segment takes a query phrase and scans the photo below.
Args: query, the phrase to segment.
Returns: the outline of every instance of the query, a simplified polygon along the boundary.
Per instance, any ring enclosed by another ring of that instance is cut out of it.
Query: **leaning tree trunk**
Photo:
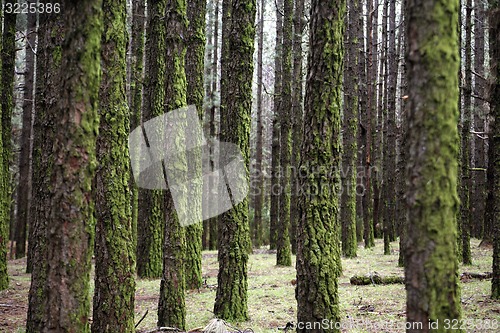
[[[223,0],[223,7],[221,99],[221,141],[235,143],[241,150],[246,171],[245,178],[248,182],[250,122],[250,114],[252,99],[253,55],[254,49],[256,4],[255,0],[236,1],[232,0]],[[248,319],[247,300],[247,273],[248,251],[250,243],[248,220],[248,201],[245,199],[220,216],[218,239],[219,250],[218,255],[219,265],[218,284],[214,308],[214,312],[217,317],[225,320],[242,321]]]
[[[461,311],[456,242],[456,226],[455,217],[458,209],[457,172],[458,133],[457,129],[459,92],[457,75],[459,67],[458,40],[457,31],[459,5],[458,1],[440,0],[406,0],[408,48],[406,55],[408,69],[409,113],[409,137],[410,153],[407,178],[409,185],[407,200],[409,207],[409,214],[407,241],[405,249],[406,259],[407,320],[411,327],[407,332],[431,332],[430,324],[436,322],[439,327],[431,331],[446,332],[445,320],[459,320]],[[435,40],[440,40],[440,47],[436,47]],[[417,328],[415,323],[423,324],[423,328]]]
[[[340,140],[343,61],[343,43],[345,2],[341,0],[332,0],[326,1],[312,0],[311,5],[309,68],[308,78],[306,86],[304,130],[301,165],[299,208],[300,216],[298,228],[297,281],[296,299],[298,303],[297,322],[308,323],[327,321],[336,323],[340,321],[338,289],[338,277],[341,271],[338,219],[338,201],[340,181],[340,162],[341,144]],[[297,332],[340,332],[334,327],[323,329],[309,329],[299,326]]]
[[[34,90],[35,51],[36,45],[36,31],[37,15],[27,15],[27,22],[26,59],[26,65],[24,75],[25,79],[23,97],[23,121],[21,139],[21,148],[19,160],[19,184],[17,192],[17,215],[15,241],[16,241],[16,258],[23,258],[26,254],[27,226],[30,219],[29,215],[31,196],[31,148],[34,102],[33,98]]]
[[[128,146],[128,137],[130,125],[130,114],[126,99],[127,66],[126,61],[127,42],[126,17],[126,0],[103,0],[104,29],[101,41],[101,53],[102,79],[99,94],[99,134],[97,138],[96,150],[98,166],[92,191],[95,204],[96,227],[95,238],[95,288],[94,292],[92,332],[134,332],[135,258],[130,188],[130,162]]]
[[[280,197],[279,220],[277,228],[277,234],[276,243],[277,255],[276,264],[282,266],[291,266],[291,255],[289,231],[290,225],[290,173],[291,143],[291,124],[289,112],[292,108],[292,52],[293,8],[293,0],[284,0],[283,34],[282,73],[282,81],[281,102],[279,115],[281,127],[280,130],[280,167],[281,171],[280,180]]]

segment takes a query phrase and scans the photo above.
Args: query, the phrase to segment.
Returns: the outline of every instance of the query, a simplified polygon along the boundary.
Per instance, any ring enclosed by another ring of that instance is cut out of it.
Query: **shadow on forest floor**
[[[343,275],[339,280],[340,307],[342,314],[343,332],[402,332],[401,326],[405,321],[405,295],[404,284],[357,286],[351,285],[348,280],[351,276],[377,273],[383,276],[390,275],[403,276],[403,269],[397,267],[398,253],[398,242],[392,243],[392,254],[384,256],[382,240],[376,240],[376,248],[366,250],[362,246],[358,250],[358,259],[342,259]],[[234,323],[233,326],[240,329],[251,328],[255,333],[274,332],[288,322],[296,321],[295,280],[295,257],[292,267],[275,267],[275,255],[267,251],[257,250],[256,254],[250,255],[248,266],[248,300],[250,321],[242,323]],[[30,276],[25,273],[25,259],[9,260],[10,288],[0,293],[0,332],[24,332]],[[205,327],[213,317],[213,303],[215,298],[217,278],[217,258],[215,251],[204,251],[203,256],[203,273],[205,284],[200,290],[188,291],[186,296],[187,316],[187,328],[191,329]],[[491,279],[483,280],[471,279],[462,282],[462,296],[463,318],[476,321],[496,319],[500,326],[500,303],[490,300]],[[153,329],[156,325],[156,312],[159,293],[159,280],[138,280],[136,294],[136,322],[148,311],[147,315],[137,328],[141,332]],[[460,273],[465,271],[476,273],[491,272],[492,250],[479,248],[479,241],[474,239],[471,243],[473,254],[473,266],[460,266]],[[475,329],[466,332],[493,332],[497,330],[483,330]]]

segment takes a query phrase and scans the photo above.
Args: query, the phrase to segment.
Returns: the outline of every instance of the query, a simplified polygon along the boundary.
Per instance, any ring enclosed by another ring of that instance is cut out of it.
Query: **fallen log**
[[[483,280],[492,278],[492,272],[478,273],[469,272],[465,272],[460,275],[461,280],[476,279]]]
[[[399,284],[404,284],[404,277],[394,276],[388,276],[384,277],[377,274],[370,274],[372,275],[358,276],[354,276],[350,278],[350,283],[353,285],[369,285],[371,284],[376,285]]]

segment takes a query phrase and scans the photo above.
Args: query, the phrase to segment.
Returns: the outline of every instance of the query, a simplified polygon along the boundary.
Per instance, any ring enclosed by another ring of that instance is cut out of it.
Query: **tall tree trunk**
[[[220,97],[217,90],[219,85],[218,70],[219,55],[218,51],[219,35],[219,5],[220,1],[216,0],[215,7],[213,42],[214,53],[212,67],[212,83],[211,94],[210,123],[210,137],[216,141],[220,128],[220,124],[216,124],[216,116],[219,103],[217,101]],[[218,242],[218,217],[214,217],[209,220],[209,250],[216,250]],[[213,159],[210,161],[211,165],[211,170],[214,170],[215,160]],[[211,156],[214,154],[212,150]]]
[[[473,129],[477,132],[485,133],[485,122],[486,112],[485,93],[486,89],[484,61],[485,63],[485,3],[482,1],[474,1],[474,71],[476,74],[474,77],[474,96],[475,94],[473,113]],[[471,169],[471,177],[470,200],[474,203],[471,208],[471,219],[473,230],[471,230],[473,236],[477,238],[483,238],[486,234],[483,229],[484,225],[484,211],[486,196],[486,149],[485,140],[479,135],[473,134],[473,169]]]
[[[12,155],[12,145],[11,141],[12,123],[12,117],[14,106],[13,96],[14,90],[14,78],[16,50],[15,45],[16,19],[16,14],[4,12],[3,26],[1,57],[1,119],[3,151],[2,178],[3,196],[0,201],[1,206],[0,208],[3,212],[3,221],[0,221],[0,228],[3,226],[12,232],[6,231],[6,235],[4,239],[0,233],[0,257],[3,257],[3,250],[4,246],[1,243],[5,244],[5,256],[7,249],[8,233],[13,239],[12,229],[14,221],[11,219],[12,195],[12,176],[10,170]],[[8,282],[6,267],[0,263],[0,290],[7,288]],[[14,4],[16,1],[8,1],[6,3]]]
[[[270,217],[270,249],[276,249],[277,235],[277,230],[279,222],[280,198],[280,177],[282,177],[282,173],[280,169],[280,122],[281,118],[280,113],[282,102],[282,59],[283,53],[282,49],[283,37],[283,18],[282,13],[284,0],[278,0],[275,2],[276,8],[276,37],[275,41],[274,94],[273,105],[274,103],[274,111],[272,131],[272,145],[271,188]]]
[[[166,59],[166,27],[163,18],[165,14],[166,0],[153,0],[147,3],[148,21],[146,31],[146,80],[147,84],[144,93],[144,105],[142,119],[143,123],[163,114],[165,110],[165,81],[166,63],[172,59]],[[160,190],[139,189],[139,197],[137,249],[137,273],[140,278],[160,278],[162,273],[163,241],[165,220],[164,193]]]
[[[408,188],[409,219],[407,243],[405,248],[406,260],[407,320],[411,327],[407,332],[431,332],[430,325],[436,323],[440,327],[431,331],[446,332],[445,320],[459,320],[461,311],[456,244],[456,229],[455,216],[458,208],[457,191],[457,170],[458,134],[456,125],[458,118],[457,102],[459,97],[457,75],[459,67],[458,41],[457,30],[459,5],[458,1],[440,0],[407,0],[406,7],[408,17],[407,34],[409,47],[406,54],[408,68],[409,114],[409,132],[410,156],[408,164]],[[435,40],[440,40],[440,47],[436,49]],[[416,323],[424,326],[417,329]]]
[[[289,111],[292,109],[292,45],[293,41],[292,37],[293,29],[293,0],[284,0],[283,35],[282,74],[282,80],[281,105],[279,114],[280,118],[281,130],[280,136],[281,140],[280,145],[280,166],[282,173],[280,179],[280,197],[279,220],[277,231],[277,240],[276,244],[277,250],[277,265],[286,266],[291,266],[291,254],[289,233],[290,223],[290,177],[291,139],[291,124]]]
[[[500,299],[500,192],[500,116],[500,67],[499,63],[500,55],[500,11],[499,2],[495,0],[490,0],[490,19],[489,23],[490,27],[489,38],[491,66],[491,71],[494,77],[494,80],[490,89],[491,93],[490,105],[493,122],[491,126],[490,135],[489,168],[492,179],[488,178],[489,188],[489,194],[492,198],[493,208],[492,207],[494,238],[493,263],[492,296],[493,299]]]
[[[181,215],[188,210],[187,205],[190,205],[189,211],[201,212],[202,208],[201,199],[201,192],[199,187],[190,187],[190,193],[197,193],[189,199],[189,204],[186,197],[181,203],[181,209],[175,209],[172,194],[170,188],[164,195],[164,203],[166,219],[163,248],[163,271],[160,288],[160,293],[158,309],[158,326],[166,326],[184,329],[186,312],[185,305],[186,268],[185,264],[187,256],[186,229],[180,225]],[[166,47],[165,94],[165,100],[164,113],[186,106],[187,96],[187,85],[191,84],[194,92],[195,85],[192,80],[188,84],[184,65],[186,61],[186,44],[183,36],[188,36],[188,24],[186,6],[188,2],[184,0],[178,1],[167,1],[165,8],[165,35]],[[169,161],[164,168],[164,173],[173,174],[177,173],[184,174],[189,173],[200,179],[201,165],[201,149],[191,149],[192,157],[188,164],[188,154],[178,154],[174,157],[169,157]],[[196,103],[203,99],[203,83],[201,79],[196,85],[200,90],[195,91],[198,95]],[[185,151],[184,140],[176,141],[177,146],[174,151]],[[183,127],[179,136],[187,133],[187,129]],[[188,260],[192,264],[198,258]],[[196,241],[201,242],[201,235]],[[191,186],[198,186],[194,182]],[[179,200],[175,205],[179,207]]]
[[[9,281],[7,268],[8,234],[8,223],[7,212],[3,208],[7,199],[7,190],[4,183],[5,171],[3,153],[3,140],[2,127],[0,124],[0,207],[3,209],[0,209],[0,290],[8,289]],[[0,52],[3,52],[3,40],[0,40]],[[0,120],[3,115],[2,106],[0,103]],[[2,78],[2,71],[0,70],[0,81]],[[2,60],[0,56],[0,68],[2,65]],[[4,18],[0,15],[0,21]]]
[[[295,3],[294,22],[293,20],[294,27],[293,48],[292,52],[293,56],[292,96],[292,142],[294,143],[292,147],[291,164],[292,171],[290,175],[291,177],[290,222],[290,240],[293,255],[297,253],[297,244],[296,240],[297,230],[297,225],[299,217],[298,204],[298,170],[300,159],[300,152],[303,130],[302,132],[303,122],[303,109],[302,105],[303,97],[303,74],[302,63],[303,59],[302,52],[302,40],[305,23],[304,14],[304,0],[296,0]]]
[[[312,0],[311,5],[309,71],[306,87],[304,133],[302,147],[301,171],[300,184],[299,210],[301,215],[298,226],[297,281],[296,297],[298,302],[297,322],[302,324],[326,321],[337,323],[340,321],[338,290],[338,277],[341,271],[338,219],[338,201],[340,181],[341,144],[340,140],[343,61],[344,49],[343,43],[345,2],[341,0],[332,0],[326,1]],[[304,325],[298,327],[297,332],[340,332],[334,326],[326,329],[310,329]]]
[[[60,66],[54,77],[59,82],[53,86],[57,91],[57,103],[46,110],[46,115],[55,121],[51,124],[56,130],[52,138],[50,155],[54,156],[52,166],[43,172],[51,185],[46,201],[47,207],[59,207],[47,211],[45,216],[47,225],[46,232],[47,250],[45,259],[47,263],[45,296],[47,305],[43,317],[44,324],[42,332],[89,332],[88,318],[90,311],[89,287],[93,238],[94,206],[91,196],[91,190],[96,162],[95,153],[96,135],[98,131],[98,116],[97,109],[100,75],[100,43],[102,31],[102,0],[82,2],[63,1],[64,14],[61,18],[65,32],[64,39],[59,50]]]
[[[132,58],[131,69],[131,87],[130,126],[131,131],[141,125],[143,98],[144,64],[144,53],[145,39],[146,5],[145,0],[134,0],[132,12],[133,14],[132,22],[131,47]],[[132,237],[135,250],[137,246],[137,234],[139,202],[139,190],[132,176],[130,176],[130,182],[132,213]]]
[[[128,146],[128,136],[130,125],[130,113],[126,100],[127,60],[126,0],[103,0],[104,26],[101,42],[101,53],[102,79],[99,94],[99,134],[97,138],[96,151],[99,164],[97,169],[92,191],[95,204],[96,227],[95,238],[95,288],[94,292],[92,332],[134,332],[135,262],[135,251],[133,237],[130,185],[130,162]]]
[[[203,118],[204,82],[204,75],[205,37],[205,30],[206,0],[197,0],[195,1],[188,1],[187,8],[187,18],[189,22],[188,37],[188,44],[186,50],[186,63],[187,93],[186,101],[188,105],[196,105],[201,123]],[[201,287],[202,283],[202,273],[201,269],[202,253],[202,240],[203,226],[201,222],[186,227],[186,287],[189,289],[197,289]],[[203,165],[190,164],[194,172],[199,174]]]
[[[462,249],[462,262],[466,265],[472,264],[470,244],[470,220],[469,189],[471,188],[470,177],[470,138],[472,86],[472,47],[471,43],[472,25],[472,0],[467,0],[466,6],[465,31],[465,84],[463,88],[463,101],[461,131],[461,176],[460,197]]]
[[[253,245],[254,247],[259,248],[262,244],[262,223],[263,225],[262,215],[264,195],[263,191],[264,189],[263,184],[264,180],[263,173],[263,144],[264,136],[263,111],[263,62],[264,40],[264,26],[265,0],[261,0],[259,15],[258,32],[258,44],[257,67],[257,97],[256,142],[256,154],[255,173],[253,176],[254,185],[252,189],[254,204],[254,220],[252,233]]]
[[[242,153],[246,171],[245,176],[248,182],[250,122],[250,114],[252,99],[253,56],[254,49],[256,1],[252,0],[239,1],[231,0],[223,0],[222,54],[221,101],[221,141],[234,143],[238,145]],[[243,321],[248,318],[247,301],[247,271],[248,251],[250,244],[250,239],[248,223],[248,201],[245,199],[220,216],[218,239],[218,257],[219,263],[218,284],[214,310],[215,315],[219,318],[232,321]]]
[[[36,45],[36,30],[37,16],[32,14],[27,16],[27,37],[25,51],[26,49],[26,65],[24,75],[25,79],[23,97],[23,121],[21,139],[21,148],[19,160],[19,184],[17,192],[17,211],[16,232],[15,236],[16,244],[16,258],[23,258],[26,254],[27,226],[30,219],[31,181],[31,145],[32,135],[34,103],[33,97],[34,89],[35,51]]]
[[[61,65],[61,46],[64,34],[61,15],[53,14],[39,15],[36,76],[35,103],[36,113],[33,128],[33,150],[32,197],[31,222],[29,232],[29,251],[31,258],[31,264],[26,269],[32,273],[29,294],[27,325],[26,332],[31,333],[40,333],[46,325],[47,291],[46,281],[47,277],[47,218],[49,214],[49,201],[51,180],[47,174],[47,170],[52,170],[55,162],[55,155],[46,153],[52,150],[56,127],[54,126],[56,114],[48,111],[54,108],[59,96],[59,81],[58,72]]]
[[[356,170],[358,123],[358,84],[359,78],[358,74],[359,44],[359,32],[360,0],[348,1],[348,6],[346,58],[344,73],[344,97],[345,103],[343,125],[343,142],[342,167],[341,171],[342,181],[341,202],[340,207],[342,231],[342,253],[345,257],[350,258],[356,257],[357,248],[356,229],[356,183],[357,175]]]

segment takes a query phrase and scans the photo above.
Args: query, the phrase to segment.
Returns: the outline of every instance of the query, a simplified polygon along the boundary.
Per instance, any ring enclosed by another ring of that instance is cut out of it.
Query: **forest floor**
[[[342,259],[343,273],[339,280],[340,309],[342,314],[342,332],[358,333],[363,332],[403,332],[405,320],[405,290],[403,284],[357,286],[351,285],[349,281],[351,276],[377,273],[382,276],[403,276],[403,269],[397,267],[398,253],[398,242],[392,243],[392,255],[382,255],[383,245],[381,240],[376,240],[376,247],[372,249],[365,249],[361,246],[358,250],[358,257],[354,259]],[[274,254],[262,248],[250,256],[248,266],[248,303],[250,320],[242,323],[233,323],[232,326],[241,330],[249,327],[256,333],[278,332],[277,328],[285,326],[287,322],[296,322],[295,277],[295,257],[292,267],[276,267]],[[11,281],[9,289],[0,292],[0,332],[24,332],[30,276],[25,273],[25,259],[9,260],[9,270]],[[192,329],[206,326],[213,317],[212,313],[216,290],[218,264],[216,251],[204,251],[203,256],[203,265],[204,287],[199,290],[189,291],[186,296],[187,318],[187,328]],[[464,327],[471,327],[487,320],[496,320],[500,326],[500,303],[490,300],[491,279],[481,280],[475,279],[461,280],[462,296],[463,318],[472,321]],[[157,302],[159,294],[159,280],[138,280],[136,291],[136,323],[147,311],[148,313],[137,328],[139,332],[155,329],[156,323]],[[460,272],[471,272],[478,273],[491,272],[492,250],[479,248],[479,240],[472,240],[473,266],[460,266]],[[475,329],[466,329],[467,332],[493,332],[497,330]]]

